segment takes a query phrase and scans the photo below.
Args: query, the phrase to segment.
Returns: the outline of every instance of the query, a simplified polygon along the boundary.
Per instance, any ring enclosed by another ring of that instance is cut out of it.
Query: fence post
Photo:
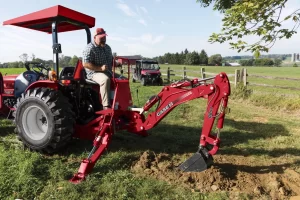
[[[244,86],[247,86],[247,70],[245,67],[243,70],[243,76],[244,74],[243,80]]]
[[[170,82],[170,67],[168,67],[167,74],[167,80],[169,84]]]
[[[202,79],[205,79],[206,77],[205,72],[205,68],[201,68],[201,73]]]
[[[186,79],[186,67],[184,65],[183,70],[183,79]]]
[[[237,85],[240,81],[240,70],[236,69],[235,70],[235,78],[234,83],[236,88]]]

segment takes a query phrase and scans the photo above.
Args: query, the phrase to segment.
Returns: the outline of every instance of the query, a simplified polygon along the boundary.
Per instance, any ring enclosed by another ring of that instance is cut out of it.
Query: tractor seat
[[[94,85],[98,85],[99,84],[94,81],[90,79],[87,79],[87,77],[85,69],[82,69],[81,71],[83,79],[84,79],[85,83]]]
[[[94,81],[90,79],[85,79],[85,82],[89,84],[93,84],[97,85],[99,84]]]

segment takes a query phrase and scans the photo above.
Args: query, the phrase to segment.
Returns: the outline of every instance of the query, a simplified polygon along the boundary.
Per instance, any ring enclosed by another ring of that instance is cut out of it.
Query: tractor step
[[[179,166],[178,168],[184,172],[199,172],[204,171],[209,168],[210,168],[213,163],[213,157],[208,153],[206,149],[199,149],[199,151],[198,151],[192,156]]]

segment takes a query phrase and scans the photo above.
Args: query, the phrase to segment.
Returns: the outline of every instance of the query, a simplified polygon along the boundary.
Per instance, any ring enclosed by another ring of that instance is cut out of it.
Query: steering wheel
[[[49,72],[50,68],[43,65],[43,63],[35,62],[26,62],[25,64],[25,68],[29,71],[33,71],[39,75],[40,76],[46,76],[48,75],[48,70]],[[47,74],[43,73],[44,69],[45,70],[47,71]],[[36,67],[39,71],[35,70]],[[31,68],[30,66],[31,64]]]

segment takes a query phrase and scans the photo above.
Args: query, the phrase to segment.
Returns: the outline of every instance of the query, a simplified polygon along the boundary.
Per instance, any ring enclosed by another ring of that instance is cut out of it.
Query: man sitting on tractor
[[[100,92],[102,99],[102,104],[104,110],[111,107],[109,98],[110,90],[110,80],[112,73],[112,64],[113,58],[112,51],[110,46],[106,44],[106,37],[107,35],[103,28],[97,28],[94,34],[94,40],[86,46],[83,52],[83,65],[87,74],[87,78],[92,80],[100,85]]]

